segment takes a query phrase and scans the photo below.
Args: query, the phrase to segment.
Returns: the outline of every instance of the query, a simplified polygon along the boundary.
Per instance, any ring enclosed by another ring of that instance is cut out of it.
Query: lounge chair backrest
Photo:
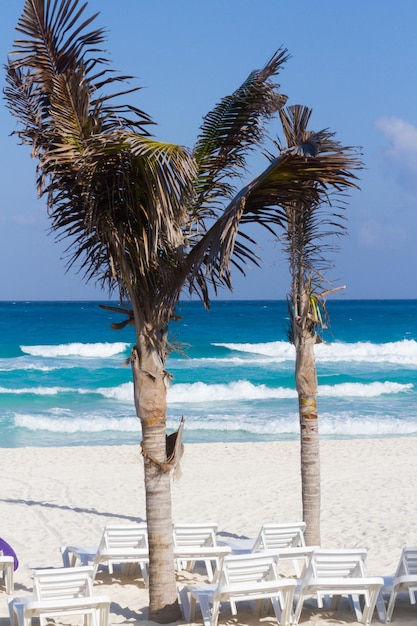
[[[391,621],[392,616],[398,595],[402,592],[408,592],[409,600],[412,605],[415,605],[417,601],[417,547],[404,547],[392,582],[387,609],[387,621]]]
[[[264,550],[276,550],[282,548],[296,547],[305,546],[304,532],[306,525],[303,521],[299,523],[283,524],[264,524],[261,529],[253,547],[253,552]]]
[[[365,576],[364,565],[366,554],[366,550],[315,550],[312,555],[304,578],[341,578],[352,577],[361,578]]]
[[[37,570],[34,573],[34,580],[33,599],[41,601],[49,601],[89,597],[93,597],[93,590],[94,568],[91,566],[80,566],[82,567],[64,568]]]
[[[14,589],[14,561],[12,556],[8,556],[1,553],[0,556],[0,571],[2,575],[6,589],[6,593],[9,594],[13,593]]]
[[[231,592],[235,587],[238,591],[246,587],[253,590],[259,585],[266,581],[278,581],[279,579],[277,564],[278,560],[278,555],[257,553],[259,554],[233,555],[224,557],[219,575],[218,583],[220,588],[227,587]]]
[[[405,575],[417,575],[417,548],[405,547],[402,552],[401,558],[399,564],[396,574],[396,576]]]
[[[109,525],[105,527],[101,544],[100,545],[99,552],[102,550],[135,549],[142,548],[148,548],[147,529],[146,524],[132,524],[128,525]]]
[[[204,547],[217,546],[216,533],[219,525],[213,523],[179,524],[173,524],[173,538],[175,547]]]

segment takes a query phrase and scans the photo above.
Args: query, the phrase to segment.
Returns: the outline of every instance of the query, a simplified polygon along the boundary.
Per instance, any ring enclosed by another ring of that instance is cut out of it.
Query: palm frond
[[[205,117],[198,140],[195,145],[193,154],[198,166],[199,175],[195,205],[200,215],[203,208],[216,206],[222,199],[234,197],[235,189],[231,182],[236,176],[240,176],[245,172],[247,155],[264,140],[266,130],[265,123],[286,103],[286,97],[278,92],[279,87],[269,79],[277,74],[289,57],[285,49],[276,52],[264,68],[252,72],[245,81],[233,94],[222,99],[218,105]]]
[[[42,116],[42,94],[29,78],[27,81],[28,74],[21,67],[9,67],[6,77],[6,85],[4,92],[6,99],[6,106],[10,112],[24,128],[17,133],[23,143],[32,145],[32,157],[37,153],[37,146],[41,143],[43,138],[39,130],[42,126],[41,118]]]
[[[178,269],[183,261],[183,230],[187,217],[185,195],[190,194],[195,177],[194,161],[188,152],[182,147],[131,134],[121,133],[117,144],[115,136],[112,144],[103,143],[91,148],[92,159],[81,161],[77,171],[65,176],[61,168],[58,187],[52,183],[49,189],[52,227],[58,238],[67,242],[68,267],[76,265],[88,280],[95,280],[111,289],[118,288],[123,298],[131,296],[126,286],[134,290],[147,324],[153,320],[157,328],[175,304],[183,285],[177,281]]]
[[[26,0],[17,28],[23,37],[15,40],[7,66],[10,95],[12,89],[20,98],[24,98],[21,87],[24,79],[24,93],[34,92],[40,103],[39,110],[42,114],[37,117],[39,132],[43,134],[50,124],[65,122],[65,116],[51,121],[51,100],[53,93],[56,101],[57,76],[63,104],[62,93],[66,94],[67,100],[65,105],[73,118],[79,114],[79,104],[77,97],[80,93],[75,87],[74,73],[81,80],[80,89],[85,93],[89,92],[90,134],[100,118],[99,132],[110,132],[116,128],[127,128],[145,134],[145,127],[152,122],[150,116],[134,106],[114,104],[117,97],[139,90],[137,87],[108,94],[101,92],[113,83],[125,83],[132,77],[115,75],[113,71],[106,68],[93,74],[97,65],[102,67],[108,65],[108,61],[103,55],[100,46],[104,40],[104,29],[87,30],[98,14],[80,21],[86,7],[86,3],[81,6],[78,0]],[[25,125],[25,119],[21,109],[8,98],[11,112]],[[25,130],[21,130],[17,134],[24,138]]]
[[[281,120],[284,136],[287,147],[294,147],[302,145],[306,143],[313,133],[307,131],[307,127],[313,110],[304,106],[296,105],[291,107],[283,108],[278,112]]]
[[[37,158],[38,188],[40,194],[45,194],[53,231],[57,239],[66,241],[67,265],[83,272],[87,280],[96,280],[111,290],[117,288],[123,296],[131,295],[134,288],[143,304],[143,314],[148,323],[162,319],[166,312],[163,304],[166,292],[172,293],[171,301],[177,299],[182,286],[175,288],[173,277],[183,255],[183,231],[196,174],[193,157],[179,146],[153,141],[144,127],[151,122],[151,118],[136,107],[115,103],[115,99],[132,90],[100,95],[97,90],[128,79],[96,68],[108,62],[100,54],[99,47],[103,39],[103,30],[87,31],[95,16],[81,21],[85,7],[76,0],[26,0],[18,29],[23,36],[15,44],[8,67],[8,86],[6,95],[9,108],[21,124],[18,134],[24,142],[30,143]]]
[[[12,55],[17,58],[18,64],[32,69],[37,76],[39,81],[46,85],[55,73],[63,73],[76,67],[86,54],[102,52],[98,46],[104,42],[104,29],[99,29],[83,34],[83,32],[95,18],[97,14],[86,19],[83,23],[77,24],[87,5],[86,3],[80,7],[80,0],[53,0],[45,3],[45,0],[26,0],[16,28],[25,38],[15,39]],[[94,63],[107,63],[106,59],[95,56]]]
[[[345,193],[350,189],[357,188],[357,177],[355,173],[362,166],[357,149],[343,147],[332,139],[332,135],[325,132],[303,134],[304,142],[280,151],[279,156],[271,157],[268,167],[240,191],[230,203],[222,215],[190,253],[188,260],[190,266],[190,289],[199,291],[204,281],[208,281],[215,287],[222,282],[230,286],[230,262],[245,274],[245,266],[259,262],[259,258],[253,250],[253,246],[246,247],[241,240],[246,224],[257,223],[269,230],[276,239],[290,241],[288,234],[291,229],[291,221],[296,220],[297,227],[292,230],[297,232],[297,237],[291,240],[292,245],[298,245],[303,251],[303,258],[309,268],[315,262],[321,270],[326,266],[325,247],[322,240],[328,236],[345,232],[342,213]],[[305,114],[303,120],[308,120],[309,115]],[[203,288],[208,292],[207,284]]]

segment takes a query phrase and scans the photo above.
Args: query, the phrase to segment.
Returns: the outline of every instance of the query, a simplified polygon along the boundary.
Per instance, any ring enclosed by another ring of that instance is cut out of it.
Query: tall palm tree
[[[334,244],[325,243],[346,232],[342,210],[344,206],[344,196],[348,190],[357,187],[354,171],[361,168],[361,161],[356,148],[344,147],[334,139],[334,135],[326,130],[316,133],[307,130],[312,110],[300,105],[281,109],[279,113],[287,146],[282,151],[293,150],[309,161],[313,167],[320,166],[321,178],[304,184],[308,186],[308,192],[301,197],[283,205],[281,211],[283,231],[281,239],[288,257],[291,277],[291,287],[288,299],[290,318],[290,338],[295,347],[296,357],[295,376],[299,407],[303,518],[306,523],[306,540],[309,545],[321,545],[320,522],[320,464],[317,396],[318,386],[314,350],[314,346],[322,340],[316,331],[327,324],[326,298],[334,289],[326,288],[325,271],[333,266],[325,254],[336,249]]]
[[[181,293],[186,287],[209,307],[210,293],[222,286],[231,287],[231,264],[244,272],[246,263],[258,263],[251,238],[244,229],[248,223],[256,221],[272,231],[282,220],[275,208],[311,192],[305,182],[320,180],[320,168],[305,167],[307,161],[291,150],[271,158],[267,169],[237,192],[233,182],[245,172],[247,155],[266,140],[266,123],[286,102],[270,78],[277,74],[287,58],[286,50],[279,50],[262,69],[252,72],[240,88],[220,102],[204,120],[194,150],[158,141],[149,134],[151,118],[135,106],[119,104],[121,96],[135,90],[105,93],[112,84],[125,84],[129,77],[115,75],[108,69],[101,47],[104,37],[102,29],[87,31],[96,15],[80,21],[87,5],[80,6],[79,0],[26,0],[17,27],[21,37],[14,42],[7,68],[8,86],[5,93],[9,108],[20,124],[19,138],[30,146],[37,161],[38,192],[46,197],[51,227],[57,238],[67,242],[68,267],[72,266],[113,293],[117,291],[127,318],[115,327],[134,325],[136,340],[131,355],[135,408],[141,423],[147,519],[150,551],[149,618],[160,623],[179,619],[173,555],[170,474],[177,460],[167,453],[166,420],[166,392],[169,380],[165,362],[170,349],[166,335]]]

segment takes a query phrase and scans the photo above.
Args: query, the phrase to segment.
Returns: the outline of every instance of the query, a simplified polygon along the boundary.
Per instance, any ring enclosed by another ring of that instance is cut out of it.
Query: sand
[[[14,546],[21,564],[15,574],[15,595],[26,595],[32,592],[32,569],[38,567],[58,567],[62,566],[59,546],[63,544],[96,545],[106,523],[143,521],[145,517],[145,498],[143,480],[143,466],[139,445],[113,447],[89,447],[1,449],[0,502],[0,535]],[[366,567],[368,575],[387,576],[394,574],[403,545],[417,545],[416,513],[417,438],[329,441],[321,441],[322,507],[322,547],[366,548],[368,552]],[[270,443],[187,444],[181,465],[182,477],[172,483],[173,521],[184,522],[216,521],[223,535],[254,537],[263,522],[291,522],[301,520],[301,493],[298,442],[274,442]],[[96,583],[98,592],[112,597],[110,624],[147,622],[147,591],[138,580],[116,578],[112,580],[99,572]],[[305,610],[301,618],[301,624],[356,623],[352,612]],[[409,625],[417,623],[417,608],[401,601],[393,617],[393,624]],[[239,612],[237,619],[225,613],[219,623],[249,624],[258,622],[249,612]],[[7,595],[0,587],[0,625],[8,624]],[[273,618],[267,617],[266,624],[276,624]],[[374,622],[379,623],[375,612]]]

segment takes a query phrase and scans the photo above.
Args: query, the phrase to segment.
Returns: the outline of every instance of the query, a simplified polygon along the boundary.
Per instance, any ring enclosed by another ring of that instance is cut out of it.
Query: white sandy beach
[[[15,574],[15,595],[30,595],[32,588],[32,567],[61,567],[60,544],[97,544],[106,523],[144,521],[145,503],[142,460],[139,445],[115,447],[85,447],[1,449],[0,500],[0,536],[13,545],[21,563]],[[322,547],[368,548],[367,575],[389,576],[394,573],[403,545],[417,545],[416,511],[417,499],[417,438],[399,438],[382,440],[326,441],[321,442],[322,503]],[[173,483],[173,519],[179,522],[216,521],[221,533],[251,537],[255,536],[263,522],[288,522],[301,520],[299,446],[297,442],[276,442],[272,443],[214,444],[187,444],[181,465],[182,477]],[[147,591],[140,582],[118,578],[114,581],[99,573],[96,583],[98,593],[111,595],[112,601],[110,622],[114,624],[147,622]],[[301,624],[355,624],[354,613],[304,610],[301,619]],[[394,613],[392,624],[410,626],[417,623],[417,608],[401,601]],[[255,621],[251,613],[239,612],[237,618],[222,614],[219,623],[246,625]],[[2,586],[0,590],[0,625],[8,623],[7,596]],[[269,625],[276,623],[272,616],[261,620]],[[376,612],[373,623],[379,623]]]

